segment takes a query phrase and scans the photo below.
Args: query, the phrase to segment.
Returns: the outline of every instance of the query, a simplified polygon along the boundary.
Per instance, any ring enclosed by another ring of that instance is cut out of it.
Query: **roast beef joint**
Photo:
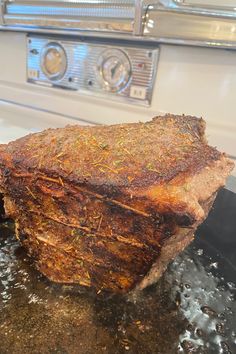
[[[15,220],[17,236],[35,262],[37,268],[52,281],[64,283],[76,283],[99,290],[106,290],[118,293],[125,293],[134,289],[142,289],[158,280],[165,270],[169,262],[193,240],[194,232],[200,223],[206,218],[218,191],[224,184],[234,165],[226,155],[209,146],[204,136],[205,124],[203,120],[194,117],[166,115],[154,118],[151,122],[104,126],[69,126],[58,129],[49,129],[40,133],[32,134],[5,145],[0,145],[0,190],[4,197],[4,204],[7,215]]]

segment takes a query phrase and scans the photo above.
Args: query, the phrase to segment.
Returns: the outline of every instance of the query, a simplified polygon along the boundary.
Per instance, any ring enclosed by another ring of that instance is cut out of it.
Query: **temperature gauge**
[[[57,80],[61,79],[64,75],[66,71],[67,65],[67,59],[66,54],[64,50],[59,44],[55,43],[49,43],[43,50],[41,56],[41,68],[45,75],[51,80]]]
[[[127,55],[123,51],[116,49],[111,49],[103,52],[99,59],[98,68],[99,75],[102,80],[102,84],[105,89],[109,91],[116,92],[122,90],[126,86],[130,79],[131,75],[131,66],[130,61]]]
[[[27,62],[27,79],[30,84],[38,84],[47,86],[51,89],[58,88],[62,89],[64,88],[77,91],[78,96],[86,94],[90,95],[95,98],[103,97],[108,99],[113,98],[131,104],[135,104],[150,105],[157,68],[157,62],[159,51],[160,50],[142,46],[115,45],[109,44],[104,41],[88,42],[77,40],[73,41],[62,37],[58,39],[51,37],[29,35],[28,39]]]

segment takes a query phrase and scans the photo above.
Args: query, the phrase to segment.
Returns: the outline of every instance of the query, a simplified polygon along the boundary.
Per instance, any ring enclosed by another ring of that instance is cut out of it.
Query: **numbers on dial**
[[[128,56],[121,50],[112,49],[104,51],[99,59],[98,70],[101,80],[102,78],[102,83],[105,89],[113,92],[122,90],[127,84],[130,79],[131,75],[131,65]]]

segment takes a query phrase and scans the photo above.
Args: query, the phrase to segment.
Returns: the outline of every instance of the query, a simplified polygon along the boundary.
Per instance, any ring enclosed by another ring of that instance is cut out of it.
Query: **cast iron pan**
[[[26,354],[30,353],[45,354],[89,354],[106,353],[110,354],[127,353],[141,354],[150,353],[170,354],[175,353],[232,353],[236,353],[236,227],[236,194],[224,189],[219,194],[209,217],[197,232],[195,240],[169,267],[159,283],[147,289],[137,297],[108,296],[103,294],[96,295],[87,290],[77,287],[52,284],[35,270],[26,254],[15,239],[13,224],[9,222],[1,222],[0,230],[0,354]]]

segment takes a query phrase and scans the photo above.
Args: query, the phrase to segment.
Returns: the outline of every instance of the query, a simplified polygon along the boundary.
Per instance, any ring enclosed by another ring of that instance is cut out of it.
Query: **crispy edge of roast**
[[[146,198],[156,205],[156,210],[160,213],[176,214],[177,224],[182,225],[194,225],[197,221],[198,223],[206,219],[205,211],[202,205],[223,186],[225,186],[227,177],[229,176],[234,167],[234,162],[223,154],[222,154],[220,159],[211,163],[193,176],[187,176],[182,173],[168,183],[157,185],[155,185],[148,189],[137,191],[137,194]]]
[[[194,240],[194,233],[198,227],[199,223],[197,223],[194,228],[188,229],[180,228],[176,234],[172,236],[164,242],[161,251],[161,253],[156,262],[155,261],[148,273],[146,275],[141,281],[135,288],[132,292],[137,292],[155,283],[159,280],[166,270],[169,264]],[[202,203],[202,207],[205,213],[206,218],[215,200],[217,193],[214,193],[208,200]]]

